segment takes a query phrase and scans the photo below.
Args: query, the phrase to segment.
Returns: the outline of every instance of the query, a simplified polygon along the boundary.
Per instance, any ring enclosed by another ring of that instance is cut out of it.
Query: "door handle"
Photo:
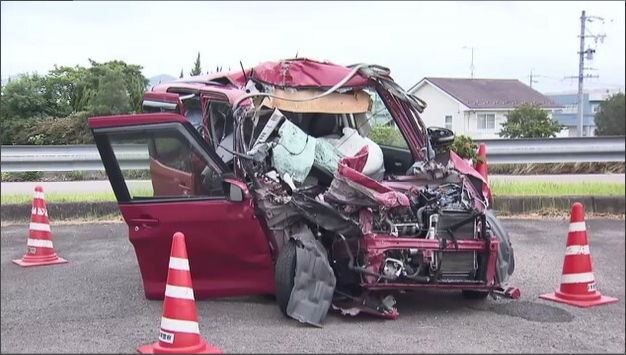
[[[146,227],[155,226],[159,224],[159,220],[158,219],[150,218],[140,218],[136,219],[132,219],[130,222],[133,224],[138,225],[142,225]]]

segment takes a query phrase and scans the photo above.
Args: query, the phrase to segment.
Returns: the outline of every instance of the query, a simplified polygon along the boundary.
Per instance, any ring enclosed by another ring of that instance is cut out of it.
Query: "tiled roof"
[[[471,79],[449,78],[440,78],[426,77],[422,81],[426,80],[431,83],[471,109],[506,108],[515,108],[525,103],[536,104],[544,108],[561,108],[561,105],[516,79]]]

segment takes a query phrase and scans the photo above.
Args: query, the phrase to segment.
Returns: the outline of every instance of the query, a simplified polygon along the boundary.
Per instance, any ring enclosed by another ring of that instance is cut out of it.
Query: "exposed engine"
[[[435,188],[425,187],[419,190],[419,194],[412,193],[410,200],[412,205],[408,212],[400,214],[396,212],[390,214],[391,222],[390,226],[396,230],[399,237],[408,237],[440,240],[442,247],[450,240],[456,245],[458,239],[478,239],[479,215],[472,206],[470,197],[463,184],[446,184]],[[416,248],[386,251],[381,268],[381,274],[385,275],[387,281],[418,282],[429,282],[435,278],[438,282],[468,280],[476,277],[475,273],[478,268],[478,259],[476,252],[462,251],[444,253],[439,251],[423,250]]]
[[[346,254],[349,259],[356,259],[358,263],[347,268],[360,272],[366,276],[373,277],[384,283],[443,283],[447,282],[478,283],[476,274],[481,255],[473,251],[457,251],[456,247],[459,240],[475,240],[480,238],[481,213],[472,206],[470,195],[462,181],[461,183],[447,183],[434,187],[413,188],[406,193],[411,205],[407,207],[390,209],[381,208],[372,212],[372,233],[402,238],[422,239],[436,241],[440,249],[412,247],[386,250],[380,257],[373,254],[366,255],[361,258]],[[358,253],[354,247],[350,247],[346,241],[336,242],[335,249],[337,256],[350,249],[350,254]],[[371,265],[379,265],[378,270],[372,270]]]
[[[469,193],[464,189],[464,185],[448,183],[432,188],[425,186],[420,189],[414,188],[407,192],[411,207],[394,209],[388,212],[384,218],[375,219],[375,227],[373,232],[408,238],[419,238],[434,239],[439,229],[449,227],[448,221],[455,218],[452,216],[470,215],[473,210]],[[441,216],[442,224],[438,224]]]

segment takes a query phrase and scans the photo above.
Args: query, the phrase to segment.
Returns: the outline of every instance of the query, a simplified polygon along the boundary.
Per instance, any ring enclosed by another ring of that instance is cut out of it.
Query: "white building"
[[[423,79],[411,88],[408,91],[426,102],[427,106],[421,116],[427,126],[445,127],[453,130],[456,135],[466,135],[476,139],[500,138],[498,134],[501,129],[501,124],[506,121],[508,113],[524,103],[537,104],[548,111],[551,118],[554,111],[563,107],[559,104],[533,89],[518,80],[502,79],[476,79],[434,78],[428,77]],[[557,136],[567,136],[566,129]]]

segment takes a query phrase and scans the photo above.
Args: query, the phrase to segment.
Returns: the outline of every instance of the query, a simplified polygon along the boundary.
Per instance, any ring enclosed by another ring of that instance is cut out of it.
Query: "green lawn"
[[[519,195],[538,196],[552,196],[575,195],[586,195],[609,196],[617,195],[622,196],[625,194],[625,183],[593,183],[589,182],[573,183],[545,182],[533,182],[517,183],[505,181],[495,181],[490,184],[492,192],[495,196],[499,195],[503,196],[508,195],[521,196]]]
[[[625,183],[566,183],[544,182],[531,182],[519,183],[504,181],[495,181],[491,183],[492,193],[496,196],[514,195],[515,196],[525,195],[530,196],[540,196],[588,195],[609,196],[616,195],[623,196],[625,193]],[[75,202],[98,201],[115,201],[115,197],[113,193],[105,192],[100,193],[82,194],[56,193],[45,193],[46,202]],[[1,199],[2,204],[23,203],[32,203],[33,198],[32,194],[2,194]],[[144,188],[139,188],[130,193],[135,196],[152,196],[152,190]]]
[[[98,193],[72,194],[68,193],[45,193],[45,202],[88,202],[111,201],[116,201],[115,196],[112,192],[100,192]],[[1,194],[1,200],[2,204],[32,203],[33,198],[33,194]],[[131,196],[140,196],[144,197],[153,195],[152,189],[139,188],[131,191]]]

